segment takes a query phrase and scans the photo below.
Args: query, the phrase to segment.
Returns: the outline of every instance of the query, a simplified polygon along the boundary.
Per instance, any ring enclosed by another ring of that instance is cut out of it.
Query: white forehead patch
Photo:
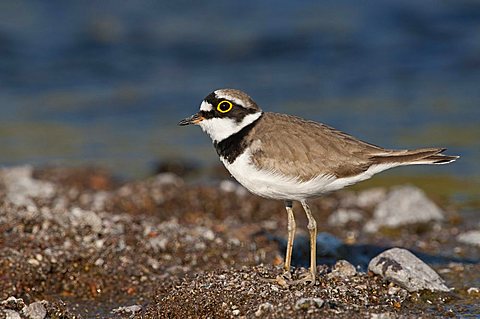
[[[201,104],[200,109],[202,111],[207,111],[205,112],[211,111],[213,110],[213,106],[209,103],[205,101],[204,100]]]
[[[225,99],[233,102],[238,105],[245,107],[244,103],[242,100],[228,94],[223,92],[222,90],[218,90],[214,92],[217,98],[220,99]]]

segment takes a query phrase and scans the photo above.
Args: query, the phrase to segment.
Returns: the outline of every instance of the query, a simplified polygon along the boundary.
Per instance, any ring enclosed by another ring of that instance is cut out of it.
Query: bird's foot
[[[290,271],[284,271],[282,274],[278,275],[273,279],[269,278],[269,279],[266,278],[262,280],[267,282],[274,283],[275,283],[283,287],[287,287],[305,283],[309,282],[311,286],[312,285],[315,285],[316,279],[315,274],[309,271],[309,272],[303,274],[297,279],[292,279],[292,275]]]
[[[316,282],[316,278],[315,273],[314,273],[310,271],[306,273],[301,275],[299,279],[295,280],[293,280],[288,284],[292,285],[296,285],[305,283],[309,282],[308,283],[313,286]]]
[[[284,271],[282,274],[278,275],[274,278],[262,278],[262,281],[270,282],[271,283],[275,283],[283,287],[288,287],[292,281],[292,276],[290,272],[291,271]]]

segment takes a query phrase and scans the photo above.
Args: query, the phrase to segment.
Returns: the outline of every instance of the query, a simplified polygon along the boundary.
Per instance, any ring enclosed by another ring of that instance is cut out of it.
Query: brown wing
[[[319,175],[332,175],[338,177],[346,177],[355,175],[365,171],[373,164],[371,157],[376,154],[387,152],[385,149],[356,139],[347,134],[322,124],[288,115],[273,113],[265,113],[249,135],[252,143],[252,151],[255,156],[251,158],[256,166],[276,171],[288,176],[297,177],[302,180],[308,180]]]

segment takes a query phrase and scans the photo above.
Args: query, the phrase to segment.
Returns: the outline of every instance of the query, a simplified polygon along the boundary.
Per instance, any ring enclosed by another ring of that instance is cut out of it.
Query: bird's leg
[[[291,261],[293,245],[294,238],[296,227],[292,205],[292,201],[285,201],[285,205],[288,217],[288,222],[287,227],[288,233],[288,237],[284,267],[285,273],[289,273],[287,274],[290,275]]]
[[[309,231],[310,237],[310,254],[311,252],[310,261],[310,270],[309,274],[305,277],[299,280],[303,282],[305,281],[309,281],[313,284],[315,284],[316,272],[316,246],[317,226],[316,222],[312,214],[310,209],[305,200],[302,200],[301,202],[303,209],[304,209],[308,219],[308,223],[307,227]]]

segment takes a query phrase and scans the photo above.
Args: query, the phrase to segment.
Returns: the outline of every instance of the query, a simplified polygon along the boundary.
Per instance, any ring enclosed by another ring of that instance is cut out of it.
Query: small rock
[[[166,172],[168,173],[161,173],[156,176],[154,181],[154,185],[159,186],[169,185],[180,186],[183,184],[183,179],[176,175],[177,174]]]
[[[343,226],[348,223],[351,222],[358,222],[362,220],[363,218],[362,212],[356,209],[350,209],[340,208],[332,213],[329,217],[327,221],[328,224],[332,226]]]
[[[240,310],[236,309],[232,311],[233,315],[236,316],[240,315]]]
[[[220,182],[219,187],[223,192],[231,193],[236,191],[237,187],[237,185],[235,182],[228,180],[224,180]]]
[[[265,314],[273,311],[274,310],[274,306],[270,303],[266,302],[259,305],[258,309],[255,313],[256,318],[257,317],[261,317]]]
[[[384,226],[392,228],[410,224],[420,223],[424,223],[435,220],[443,220],[443,213],[441,209],[428,198],[422,190],[412,186],[400,186],[392,189],[388,194],[385,200],[379,203],[374,212],[373,218],[364,226],[364,230],[368,232],[374,232]]]
[[[28,318],[33,319],[43,319],[45,318],[47,313],[43,302],[38,301],[40,302],[35,302],[24,308],[23,311],[24,315]]]
[[[168,238],[159,236],[151,238],[149,238],[148,243],[148,244],[154,251],[156,253],[163,251],[165,251],[166,248],[169,241],[168,242]]]
[[[300,310],[301,309],[306,310],[313,306],[313,307],[320,308],[323,306],[324,302],[324,300],[320,298],[300,298],[295,304],[295,308],[296,310]]]
[[[480,289],[477,287],[470,287],[467,291],[468,294],[480,294]]]
[[[31,258],[27,260],[28,263],[34,266],[39,266],[40,264],[40,263],[37,259]]]
[[[461,234],[457,236],[457,240],[462,243],[471,245],[480,246],[480,230],[473,230]]]
[[[357,272],[355,266],[352,265],[352,264],[345,260],[340,260],[338,261],[337,261],[333,268],[331,273],[329,273],[327,277],[330,278],[346,278],[350,277],[355,276]]]
[[[1,302],[0,303],[4,308],[16,310],[21,310],[26,306],[22,298],[16,298],[12,296],[11,296]]]
[[[133,315],[138,312],[141,311],[142,307],[139,305],[133,305],[129,306],[124,306],[116,308],[111,311],[113,313],[120,313],[131,314]]]
[[[91,211],[87,211],[77,207],[74,207],[71,211],[69,216],[70,216],[73,226],[84,227],[90,227],[93,233],[100,233],[102,229],[102,219],[95,212]]]
[[[423,290],[427,289],[433,291],[449,291],[449,289],[445,284],[443,279],[430,267],[417,257],[407,250],[399,248],[393,248],[383,252],[371,260],[368,267],[369,271],[379,275],[389,281],[391,281],[411,292]]]
[[[3,310],[3,311],[5,315],[5,319],[21,319],[21,317],[19,313],[13,310],[9,309],[8,309]]]
[[[54,184],[32,178],[33,172],[33,166],[18,166],[20,167],[5,168],[0,170],[0,182],[6,187],[6,199],[17,206],[28,206],[33,204],[32,198],[51,198],[55,192]]]
[[[211,241],[215,239],[215,234],[212,230],[208,229],[205,229],[201,234],[202,237],[210,241]]]
[[[370,315],[370,319],[386,319],[397,318],[397,315],[387,312],[383,313],[376,314],[378,313],[373,313]]]
[[[243,196],[247,194],[247,192],[245,188],[239,184],[230,180],[223,180],[222,182],[221,180],[219,187],[223,192],[230,193],[234,193],[239,196]]]
[[[388,293],[387,291],[388,295],[394,295],[399,291],[400,291],[401,288],[393,286],[391,286],[390,288],[389,286]]]
[[[386,199],[387,193],[385,188],[377,187],[376,188],[372,188],[361,192],[357,195],[357,198],[356,205],[360,207],[365,208],[373,207],[384,200]]]

